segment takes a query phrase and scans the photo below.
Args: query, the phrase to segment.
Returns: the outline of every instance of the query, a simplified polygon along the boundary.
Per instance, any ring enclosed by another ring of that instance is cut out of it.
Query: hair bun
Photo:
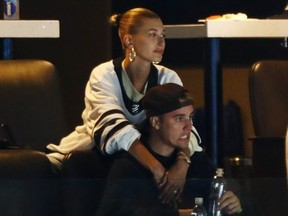
[[[118,27],[121,19],[122,18],[122,14],[115,14],[111,16],[109,20],[109,23],[113,26],[114,26]]]

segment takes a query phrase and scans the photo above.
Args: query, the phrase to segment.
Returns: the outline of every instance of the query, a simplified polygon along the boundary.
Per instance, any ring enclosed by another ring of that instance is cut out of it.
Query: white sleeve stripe
[[[125,122],[122,122],[117,125],[110,130],[107,134],[103,143],[103,150],[105,154],[107,154],[106,149],[107,144],[110,138],[117,132],[128,125],[129,125],[131,124],[127,121],[123,121]]]
[[[124,117],[124,115],[122,111],[115,109],[111,109],[113,110],[110,110],[104,113],[98,118],[97,122],[96,122],[94,127],[95,127],[105,118],[110,115],[117,114],[115,113],[122,114]]]
[[[114,125],[117,120],[118,119],[113,119],[107,122],[101,127],[96,130],[95,129],[94,136],[95,145],[98,147],[102,145],[102,142],[101,142],[104,130],[109,126]]]
[[[96,130],[95,129],[94,136],[94,140],[96,145],[101,145],[102,136],[103,132],[106,128],[114,125],[117,126],[116,122],[119,120],[123,120],[120,118],[114,118],[110,120],[104,124]]]

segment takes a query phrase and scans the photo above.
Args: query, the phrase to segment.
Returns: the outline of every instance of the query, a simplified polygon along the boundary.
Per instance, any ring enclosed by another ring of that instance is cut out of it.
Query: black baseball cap
[[[193,105],[193,101],[191,96],[190,96],[188,91],[182,86],[174,83],[167,83],[165,84],[164,84],[153,87],[147,91],[145,95],[142,100],[142,104],[147,116],[148,117],[161,115],[178,109],[189,105]]]

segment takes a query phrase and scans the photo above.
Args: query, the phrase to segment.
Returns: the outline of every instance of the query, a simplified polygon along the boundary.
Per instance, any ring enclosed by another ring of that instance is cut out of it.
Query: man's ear
[[[126,48],[131,48],[133,46],[132,35],[130,34],[125,34],[123,38],[123,42],[124,42]]]
[[[160,124],[159,117],[155,116],[151,116],[153,117],[150,117],[150,122],[153,128],[157,130],[161,129],[160,128]]]

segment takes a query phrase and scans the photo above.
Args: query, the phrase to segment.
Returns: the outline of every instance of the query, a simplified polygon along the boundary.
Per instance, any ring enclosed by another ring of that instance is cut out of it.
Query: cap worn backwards
[[[193,101],[187,90],[183,87],[177,84],[173,83],[167,83],[165,84],[156,86],[148,90],[142,100],[143,107],[146,113],[147,118],[148,117],[161,115],[178,109],[189,105],[193,105]]]

